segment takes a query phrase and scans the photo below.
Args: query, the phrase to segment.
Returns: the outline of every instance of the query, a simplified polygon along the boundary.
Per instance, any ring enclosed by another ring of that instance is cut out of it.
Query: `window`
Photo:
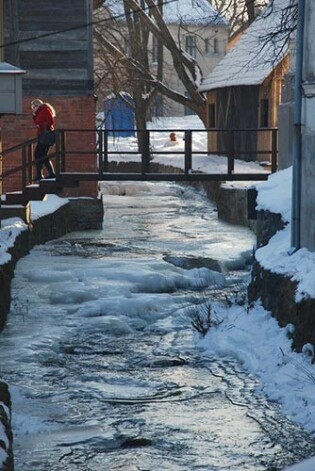
[[[152,38],[152,61],[153,63],[157,63],[158,61],[158,41],[156,37],[154,35]]]
[[[208,104],[208,127],[210,128],[214,128],[216,127],[215,110],[215,104]]]
[[[219,52],[219,42],[217,38],[213,38],[213,40],[211,40],[208,38],[206,39],[205,40],[205,54],[218,54]]]
[[[185,50],[188,54],[194,58],[196,58],[197,49],[196,42],[196,36],[186,36],[185,39]]]
[[[267,99],[261,99],[260,104],[260,127],[269,127],[269,100]]]
[[[208,54],[210,51],[210,41],[208,37],[206,40],[205,38],[205,54]]]

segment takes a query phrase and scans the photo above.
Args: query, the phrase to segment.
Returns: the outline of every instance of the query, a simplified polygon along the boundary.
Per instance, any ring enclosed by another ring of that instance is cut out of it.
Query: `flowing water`
[[[280,407],[262,396],[254,379],[233,359],[207,358],[194,347],[194,331],[191,325],[191,313],[198,304],[212,298],[223,298],[244,291],[255,237],[248,229],[228,225],[218,221],[215,207],[197,190],[172,184],[112,184],[103,184],[105,213],[103,230],[70,234],[62,238],[34,248],[30,254],[18,263],[13,284],[13,302],[7,325],[0,337],[1,378],[9,383],[13,399],[14,448],[16,471],[137,471],[195,471],[200,470],[275,471],[314,453],[314,440],[282,415]]]

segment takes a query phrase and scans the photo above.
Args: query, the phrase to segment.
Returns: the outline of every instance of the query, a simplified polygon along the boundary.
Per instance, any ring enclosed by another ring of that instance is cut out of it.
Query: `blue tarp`
[[[109,135],[122,136],[131,136],[135,135],[134,129],[135,125],[134,104],[131,96],[127,94],[122,94],[124,95],[112,96],[105,98],[104,103],[104,121],[105,129],[115,129],[115,132],[110,132]]]

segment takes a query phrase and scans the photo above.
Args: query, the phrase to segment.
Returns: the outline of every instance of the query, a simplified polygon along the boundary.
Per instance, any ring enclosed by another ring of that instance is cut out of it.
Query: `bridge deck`
[[[224,174],[220,173],[214,174],[198,173],[198,172],[186,174],[184,173],[147,173],[143,174],[139,173],[83,173],[61,172],[58,177],[58,181],[62,183],[69,184],[76,181],[158,181],[183,181],[187,182],[198,181],[261,181],[266,180],[270,174],[269,172],[253,173],[236,173]]]

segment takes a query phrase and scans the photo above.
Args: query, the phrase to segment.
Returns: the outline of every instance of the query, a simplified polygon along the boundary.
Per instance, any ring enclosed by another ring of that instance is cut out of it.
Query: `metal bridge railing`
[[[256,129],[161,129],[138,130],[122,129],[57,129],[57,138],[55,147],[50,151],[49,158],[53,160],[57,177],[62,179],[63,174],[70,173],[84,180],[114,180],[118,175],[109,173],[109,166],[110,162],[119,160],[121,155],[129,156],[130,160],[138,162],[137,170],[134,174],[119,175],[119,179],[151,179],[160,180],[172,178],[172,174],[162,174],[153,176],[152,165],[153,157],[174,155],[182,157],[181,169],[174,180],[260,180],[267,179],[269,173],[277,171],[277,142],[278,128],[258,128]],[[23,190],[33,179],[33,173],[34,163],[33,156],[36,138],[2,151],[3,171],[1,177],[4,185],[9,178],[14,184],[14,188],[9,191]],[[215,155],[225,157],[226,165],[226,172],[220,174],[214,173],[205,173],[194,169],[194,158],[201,155],[208,156]],[[263,161],[268,164],[270,171],[262,170],[261,172],[239,174],[235,172],[235,159],[250,161]],[[166,149],[156,145],[156,136],[164,135],[166,140],[171,132],[175,132],[181,141],[181,146]],[[135,134],[134,141],[140,143],[140,148],[135,144],[133,149],[121,148],[115,144],[124,142],[123,136],[117,138],[117,134],[130,134],[131,130]],[[202,134],[206,133],[205,148],[201,149],[195,144]],[[87,166],[82,165],[86,160],[90,162]],[[88,160],[84,158],[90,156]]]

